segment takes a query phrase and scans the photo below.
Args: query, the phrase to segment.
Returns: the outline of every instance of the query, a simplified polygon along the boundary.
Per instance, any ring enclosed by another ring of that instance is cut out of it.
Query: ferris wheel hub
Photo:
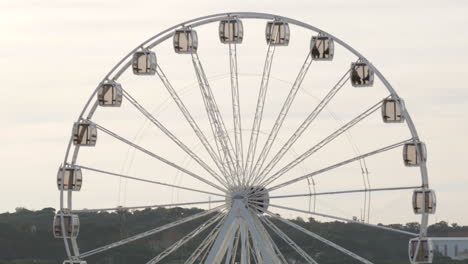
[[[260,214],[264,212],[263,211],[268,209],[269,203],[269,192],[265,187],[261,186],[248,186],[239,190],[233,191],[227,196],[226,203],[228,207],[232,206],[234,200],[238,200],[243,202],[246,206],[251,209],[255,212]]]

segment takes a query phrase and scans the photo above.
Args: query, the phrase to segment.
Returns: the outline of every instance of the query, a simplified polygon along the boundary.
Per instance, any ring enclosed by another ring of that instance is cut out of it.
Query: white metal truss
[[[268,211],[265,211],[265,213],[274,218],[279,220],[284,223],[310,236],[318,240],[327,245],[332,247],[345,254],[361,262],[362,263],[369,264],[373,264],[373,263],[366,259],[330,241],[294,223],[275,214]]]
[[[316,118],[346,83],[348,79],[349,69],[339,80],[333,87],[329,92],[303,122],[290,138],[279,151],[258,176],[260,179],[264,179],[266,176],[273,168],[284,156],[287,152],[297,140]]]
[[[223,213],[218,215],[216,215],[205,222],[197,228],[179,240],[162,252],[157,256],[146,263],[148,264],[154,264],[158,263],[170,254],[198,235],[212,225],[224,217]]]
[[[124,98],[131,102],[132,105],[136,108],[151,122],[156,126],[175,143],[187,154],[194,160],[202,167],[220,183],[226,187],[228,187],[228,185],[222,177],[220,176],[213,170],[203,161],[188,147],[183,143],[160,122],[149,112],[135,99],[129,94],[126,90],[122,89]]]
[[[214,151],[212,147],[209,143],[206,137],[200,128],[197,123],[188,110],[183,102],[178,95],[161,68],[158,64],[156,71],[156,73],[159,77],[175,102],[187,121],[190,125],[197,136],[212,159],[216,164],[218,168],[222,173],[227,174],[222,164],[220,159]]]
[[[319,264],[303,250],[290,238],[274,224],[271,220],[266,217],[261,217],[261,220],[272,230],[292,248],[305,260],[309,263],[315,264]]]
[[[247,209],[243,201],[235,198],[232,203],[232,207],[225,220],[220,232],[217,237],[215,242],[204,264],[217,264],[221,262],[227,252],[230,243],[234,241],[233,237],[240,228],[242,240],[246,238],[245,232],[251,233],[255,244],[258,248],[257,254],[261,257],[263,263],[269,264],[276,263],[281,263],[276,254],[272,254],[274,250],[270,240],[266,238],[264,233],[255,222],[256,217]],[[245,229],[241,228],[244,224],[247,228]]]
[[[222,205],[217,207],[210,210],[204,211],[196,214],[173,222],[153,229],[121,240],[89,251],[83,253],[78,257],[85,258],[111,249],[149,236],[177,226],[184,223],[203,217],[216,212],[220,210],[226,206]]]
[[[264,162],[268,155],[270,150],[283,123],[289,110],[304,79],[307,73],[309,68],[313,61],[310,51],[306,57],[306,58],[286,99],[278,116],[260,155],[259,156],[255,166],[252,171],[252,175],[258,175],[261,168]]]
[[[331,134],[301,155],[287,165],[271,176],[265,180],[262,184],[267,185],[274,181],[293,168],[310,156],[315,153],[329,143],[355,125],[373,113],[380,109],[382,100],[378,102],[368,109],[340,128]]]
[[[262,119],[264,106],[268,87],[273,60],[274,55],[276,46],[271,44],[270,41],[268,45],[267,54],[265,59],[259,94],[257,99],[257,103],[256,110],[254,120],[252,127],[250,140],[247,154],[247,158],[244,171],[248,176],[248,181],[250,181],[253,176],[251,171],[256,150],[258,137]]]
[[[244,162],[243,153],[242,125],[240,106],[239,91],[238,75],[237,64],[237,48],[235,43],[233,44],[229,43],[229,53],[230,69],[230,73],[232,100],[233,116],[234,132],[235,143],[236,163],[237,174],[238,173],[242,179],[242,184],[245,185],[245,176],[243,172],[243,166]]]
[[[233,180],[237,180],[237,173],[235,165],[233,156],[234,152],[227,130],[213,94],[204,70],[200,60],[197,53],[192,53],[192,61],[196,74],[208,116],[215,140],[218,146],[221,158],[225,165],[229,170],[233,179]]]

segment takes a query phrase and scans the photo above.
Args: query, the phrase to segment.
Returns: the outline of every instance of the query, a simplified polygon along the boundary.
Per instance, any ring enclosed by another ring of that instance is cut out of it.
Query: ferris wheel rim
[[[92,106],[93,97],[94,99],[100,84],[108,80],[117,80],[122,74],[128,70],[131,65],[131,56],[140,49],[152,49],[161,43],[173,36],[175,30],[179,28],[189,27],[193,28],[212,23],[218,22],[224,19],[235,17],[241,19],[275,20],[277,19],[315,32],[324,34],[353,54],[361,60],[367,63],[369,67],[373,71],[389,92],[392,98],[400,99],[397,93],[392,86],[378,69],[360,53],[345,42],[331,34],[309,24],[291,18],[267,13],[245,12],[230,12],[226,13],[220,13],[201,17],[185,21],[158,33],[140,44],[120,60],[102,80],[92,94],[86,103],[78,119],[78,121],[91,119],[97,107],[97,99]],[[72,156],[71,162],[68,162],[73,140],[73,134],[70,138],[65,157],[64,164],[75,165],[79,152],[80,146],[75,146]],[[419,142],[419,137],[416,128],[406,107],[404,110],[406,122],[414,142]],[[422,162],[420,166],[422,184],[422,188],[428,189],[429,185],[427,171],[426,162]],[[65,208],[63,203],[64,195],[66,192],[68,196],[68,208],[72,209],[72,191],[67,191],[61,190],[60,207],[62,211]],[[420,237],[425,236],[427,232],[428,218],[428,214],[422,214]],[[68,241],[64,238],[68,253],[70,251]],[[84,117],[88,110],[87,118]],[[76,247],[72,242],[72,246]]]

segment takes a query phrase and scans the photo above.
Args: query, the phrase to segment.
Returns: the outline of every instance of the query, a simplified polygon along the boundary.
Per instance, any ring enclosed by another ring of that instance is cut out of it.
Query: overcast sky
[[[68,0],[0,0],[0,57],[1,81],[0,112],[3,118],[0,128],[2,141],[0,147],[0,211],[12,211],[19,206],[35,209],[58,206],[58,192],[55,184],[56,170],[62,161],[72,124],[96,85],[117,61],[145,39],[182,21],[218,12],[245,11],[273,13],[297,19],[321,28],[345,41],[363,54],[379,68],[405,100],[422,139],[427,143],[429,151],[428,167],[431,187],[438,193],[438,212],[433,219],[468,224],[468,178],[465,166],[468,162],[466,151],[468,144],[468,88],[466,84],[468,73],[468,2],[460,0],[375,1],[369,0],[343,1],[334,0],[320,1],[303,0],[281,1],[213,1],[148,1]],[[300,56],[293,69],[285,69],[284,74],[291,72],[293,77],[302,60]],[[96,198],[109,191],[104,187],[91,196]],[[206,49],[202,52],[207,57],[217,57]],[[211,76],[224,73],[212,69]],[[180,82],[189,85],[196,80]],[[388,221],[399,221],[389,216]],[[260,50],[261,58],[266,50]],[[118,163],[116,171],[122,167]]]

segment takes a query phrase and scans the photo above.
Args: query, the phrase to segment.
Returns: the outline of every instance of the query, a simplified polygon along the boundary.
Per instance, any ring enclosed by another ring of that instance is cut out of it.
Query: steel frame
[[[235,143],[233,147],[199,59],[196,53],[192,54],[192,59],[217,146],[217,155],[207,140],[158,65],[157,74],[164,84],[222,174],[214,171],[177,138],[126,92],[125,97],[146,117],[211,174],[222,186],[215,184],[135,144],[100,126],[100,130],[133,147],[213,187],[228,196],[235,186],[247,187],[251,184],[270,184],[282,175],[283,171],[267,178],[269,172],[275,164],[269,164],[262,170],[262,166],[292,102],[312,61],[307,58],[278,117],[260,156],[255,163],[256,134],[260,128],[261,114],[266,93],[274,50],[268,49],[257,108],[257,113],[253,127],[246,161],[243,160],[243,151],[237,65],[237,53],[235,44],[229,44]],[[284,263],[285,259],[268,234],[261,221],[266,221],[266,225],[270,227],[310,263],[316,263],[310,259],[280,230],[274,228],[270,220],[265,218],[260,219],[252,207],[259,209],[271,217],[275,218],[364,263],[373,263],[293,223],[255,205],[248,209],[245,199],[232,199],[226,216],[222,221],[219,215],[186,236],[183,241],[177,241],[174,247],[178,247],[215,222],[219,222],[206,240],[185,263],[193,263],[198,260],[208,264],[221,262],[225,257],[225,263],[234,263],[239,246],[240,264],[247,264],[254,260],[258,263]],[[141,48],[151,49],[172,37],[176,29],[187,27],[194,28],[234,17],[241,19],[257,19],[281,21],[310,30],[330,38],[356,56],[360,62],[365,62],[387,89],[391,98],[399,99],[398,95],[391,85],[378,69],[361,54],[343,41],[324,31],[303,22],[285,17],[271,14],[247,12],[214,14],[186,21],[165,30],[143,42],[121,59],[100,82],[86,103],[77,120],[91,120],[98,106],[97,100],[93,101],[100,85],[109,80],[115,81],[130,68],[132,55]],[[213,209],[200,213],[88,252],[80,253],[76,238],[63,238],[68,258],[72,260],[81,259],[161,231],[224,209],[225,204]],[[348,160],[327,168],[300,177],[264,190],[269,192],[308,178],[351,162],[401,146],[401,142]],[[78,165],[77,160],[80,146],[73,146],[73,136],[71,134],[63,164],[80,167],[109,175],[136,180],[142,179]],[[299,131],[298,137],[317,116],[339,90],[342,86],[342,78],[338,83],[314,110]],[[72,191],[60,190],[60,212],[73,212],[72,201]],[[405,120],[412,137],[405,142],[420,142],[419,136],[406,106],[404,110]],[[429,189],[426,161],[420,165],[421,189]],[[428,213],[423,213],[421,217],[421,228],[418,237],[423,238],[427,237]],[[318,150],[313,148],[290,165],[294,166]],[[142,180],[146,182],[171,187],[169,184],[146,180]],[[287,144],[285,150],[278,155],[278,161],[292,145]],[[333,139],[356,123],[339,131],[338,135],[331,135]],[[191,188],[179,186],[180,188],[192,191],[205,192]],[[62,214],[62,233],[65,233],[64,219]],[[158,258],[147,263],[157,263]],[[387,191],[392,188],[380,188]],[[118,208],[106,208],[113,211]],[[222,194],[211,193],[221,197]],[[335,193],[346,193],[350,190]],[[298,210],[291,208],[283,208],[290,210]],[[348,219],[339,218],[344,221]]]

